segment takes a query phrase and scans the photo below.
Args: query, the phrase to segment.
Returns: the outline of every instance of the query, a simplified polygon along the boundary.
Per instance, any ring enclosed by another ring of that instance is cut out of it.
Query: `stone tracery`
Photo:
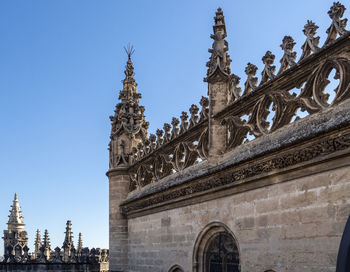
[[[122,127],[121,123],[126,122],[126,132],[135,135],[141,139],[133,148],[120,147],[122,151],[116,157],[115,162],[129,167],[131,182],[131,190],[154,182],[164,177],[180,171],[203,160],[207,159],[209,151],[209,119],[218,120],[222,126],[227,126],[227,139],[226,150],[231,149],[248,141],[248,134],[255,138],[271,133],[292,122],[298,110],[305,111],[309,114],[313,114],[334,105],[338,104],[349,97],[349,69],[350,57],[346,55],[330,55],[321,62],[314,57],[312,66],[304,64],[300,61],[311,57],[315,54],[322,54],[322,49],[319,45],[319,37],[315,37],[318,27],[313,21],[307,21],[303,31],[307,39],[302,47],[302,54],[297,65],[294,39],[290,36],[284,36],[281,46],[284,53],[276,76],[275,57],[273,53],[268,50],[262,59],[264,66],[260,83],[256,74],[258,67],[249,62],[245,70],[247,78],[244,84],[244,91],[241,97],[240,77],[231,73],[230,64],[231,60],[228,54],[228,48],[226,28],[222,10],[218,9],[214,18],[215,23],[213,27],[214,34],[210,37],[214,40],[209,61],[206,81],[210,84],[217,82],[228,82],[227,99],[228,106],[219,114],[209,118],[210,99],[203,97],[200,101],[201,110],[194,104],[190,107],[189,112],[182,112],[180,119],[173,117],[171,124],[165,123],[163,129],[159,129],[147,138],[147,130],[148,124],[144,119],[144,108],[138,105],[138,100],[141,96],[133,91],[132,100],[126,98],[131,96],[127,90],[135,90],[136,84],[133,79],[133,70],[130,56],[127,64],[125,84],[120,96],[122,101],[122,105],[117,104],[118,113],[112,119],[112,136]],[[328,14],[332,19],[332,24],[328,31],[328,39],[325,44],[339,36],[347,35],[346,27],[346,19],[340,19],[343,15],[345,7],[335,2]],[[329,82],[327,79],[332,69],[336,69],[336,77],[341,82],[335,91],[335,97],[332,103],[328,104],[328,97],[324,90]],[[283,73],[291,68],[304,72],[296,75]],[[304,84],[299,95],[289,93],[291,88],[299,88]],[[255,95],[250,95],[249,101],[244,97],[253,91]],[[248,116],[246,120],[241,119],[243,115]],[[125,113],[128,108],[128,114]]]

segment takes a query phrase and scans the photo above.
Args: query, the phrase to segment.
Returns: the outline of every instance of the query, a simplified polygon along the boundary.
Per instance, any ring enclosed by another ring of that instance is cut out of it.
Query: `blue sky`
[[[0,229],[5,229],[8,215],[14,192],[18,192],[29,237],[29,248],[33,250],[33,240],[36,228],[49,230],[53,247],[62,246],[66,220],[72,220],[75,237],[82,231],[84,246],[108,247],[108,181],[105,173],[108,167],[108,145],[110,129],[109,117],[113,112],[121,85],[126,58],[123,47],[130,42],[137,49],[133,57],[138,88],[143,96],[141,102],[146,108],[146,117],[150,124],[149,132],[153,132],[195,103],[199,102],[201,96],[207,94],[207,86],[203,81],[206,71],[205,64],[209,57],[208,48],[213,44],[209,37],[212,32],[213,17],[218,6],[223,8],[228,32],[229,52],[233,61],[231,65],[231,70],[245,80],[244,69],[248,61],[257,64],[261,73],[263,56],[268,49],[275,54],[277,64],[282,55],[280,45],[284,35],[291,35],[298,42],[295,48],[300,57],[300,48],[305,39],[302,31],[307,19],[313,19],[320,27],[318,31],[322,45],[326,37],[326,30],[331,22],[327,12],[333,1],[325,0],[296,0],[292,1],[268,0],[244,0],[143,1],[37,0],[1,0],[0,5],[0,182]],[[4,245],[0,242],[0,255]],[[347,10],[344,17],[350,17]]]

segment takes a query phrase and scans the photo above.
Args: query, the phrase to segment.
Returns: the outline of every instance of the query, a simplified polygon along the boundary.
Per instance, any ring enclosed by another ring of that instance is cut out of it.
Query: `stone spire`
[[[8,229],[4,231],[4,253],[5,261],[10,262],[14,260],[18,261],[22,259],[24,253],[28,252],[28,239],[27,232],[23,230],[25,225],[23,222],[23,218],[21,210],[19,204],[17,194],[15,194],[12,206],[11,207],[8,224]]]
[[[23,231],[25,225],[23,221],[23,217],[22,215],[21,208],[19,205],[19,203],[17,193],[15,193],[15,194],[12,206],[11,207],[8,224],[8,230],[11,231],[9,230],[15,231],[13,230],[19,231]]]
[[[82,235],[83,234],[79,233],[78,243],[77,247],[77,251],[80,252],[82,249],[83,248]]]
[[[73,240],[72,225],[70,220],[68,220],[66,224],[65,241],[64,239],[63,248],[63,261],[67,262],[70,260],[71,252],[74,247]]]
[[[66,224],[65,240],[64,241],[63,245],[63,249],[68,248],[70,249],[71,248],[74,246],[73,242],[73,238],[72,225],[70,220],[68,220]]]
[[[227,53],[228,49],[228,43],[225,39],[227,35],[226,30],[225,22],[223,12],[219,7],[214,18],[215,24],[213,27],[214,34],[210,36],[214,41],[212,45],[212,48],[208,50],[211,54],[210,59],[206,64],[208,68],[207,73],[207,77],[203,80],[207,82],[225,81],[229,79],[231,73],[230,66],[231,60],[229,54]]]
[[[42,256],[43,257],[47,260],[51,259],[50,258],[51,247],[49,235],[48,230],[45,230],[44,235],[42,246],[41,248]]]
[[[133,47],[129,45],[125,50],[126,50],[128,58],[125,71],[125,78],[123,81],[123,88],[119,94],[119,98],[120,102],[116,105],[115,113],[110,118],[112,125],[109,148],[110,154],[110,170],[121,165],[126,165],[130,163],[129,159],[131,154],[132,147],[136,147],[138,143],[143,142],[147,137],[147,131],[149,123],[145,121],[144,111],[144,107],[139,105],[139,99],[141,98],[141,94],[137,92],[137,84],[134,78],[134,69],[131,57],[134,52]]]
[[[33,255],[34,259],[38,258],[40,254],[40,250],[42,246],[40,230],[38,229],[37,228],[36,235],[36,236],[34,244],[34,253]]]

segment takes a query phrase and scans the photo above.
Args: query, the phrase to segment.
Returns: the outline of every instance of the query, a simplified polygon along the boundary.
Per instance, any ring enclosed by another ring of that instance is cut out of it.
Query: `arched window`
[[[193,264],[195,272],[240,272],[240,263],[238,246],[234,237],[230,230],[224,225],[221,223],[215,222],[208,225],[199,235],[195,244]]]
[[[239,272],[239,255],[238,250],[236,244],[234,240],[230,234],[226,232],[219,232],[214,235],[208,242],[208,244],[204,254],[205,258],[205,272]]]
[[[170,268],[169,272],[184,272],[184,271],[179,265],[175,265]]]

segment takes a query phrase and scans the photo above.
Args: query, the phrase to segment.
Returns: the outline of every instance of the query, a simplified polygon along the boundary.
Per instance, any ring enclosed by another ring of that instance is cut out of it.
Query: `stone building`
[[[8,225],[8,229],[4,231],[4,257],[0,264],[0,271],[63,271],[82,271],[87,272],[108,271],[109,251],[105,249],[94,248],[90,250],[87,248],[83,248],[82,236],[80,232],[77,247],[76,249],[73,242],[73,234],[71,221],[67,220],[65,239],[62,248],[58,247],[52,250],[48,231],[45,230],[43,239],[41,239],[40,230],[37,230],[34,246],[34,252],[30,253],[28,245],[28,236],[24,228],[23,218],[17,195],[15,194],[9,217]]]
[[[274,64],[275,56],[268,50],[262,60],[264,65],[259,82],[256,65],[249,63],[245,69],[247,77],[242,85],[239,77],[231,72],[223,11],[218,8],[214,21],[211,54],[205,79],[208,84],[208,97],[202,97],[199,107],[193,103],[188,112],[182,112],[180,119],[174,118],[155,134],[148,135],[148,125],[144,114],[145,108],[140,105],[131,57],[133,50],[129,48],[125,76],[114,115],[110,117],[112,126],[109,149],[109,170],[107,174],[109,182],[110,218],[110,271],[184,271],[301,272],[335,272],[338,249],[345,224],[350,212],[350,35],[346,28],[347,19],[342,19],[345,7],[337,1],[329,11],[330,22],[325,42],[322,46],[316,32],[319,26],[308,20],[304,28],[305,40],[302,46],[302,55],[298,59],[294,50],[295,42],[291,36],[284,36],[281,46],[283,53],[279,70]],[[334,92],[328,93],[329,82],[336,82]]]

